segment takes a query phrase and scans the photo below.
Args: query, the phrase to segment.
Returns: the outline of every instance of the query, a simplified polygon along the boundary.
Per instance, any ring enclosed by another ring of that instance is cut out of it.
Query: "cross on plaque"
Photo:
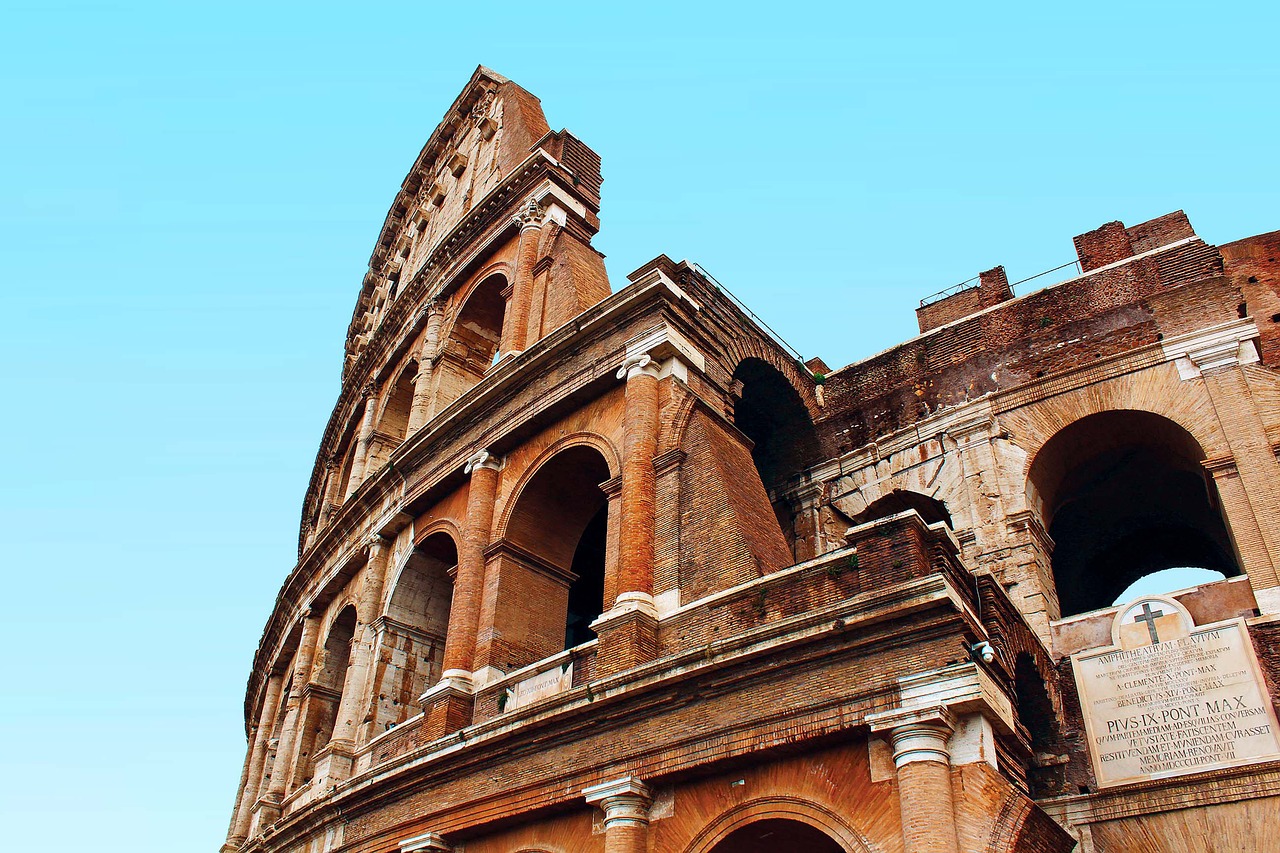
[[[1156,619],[1164,614],[1163,610],[1152,610],[1149,602],[1143,602],[1142,606],[1143,611],[1142,615],[1134,616],[1134,622],[1146,622],[1152,644],[1158,644],[1160,641],[1155,623]]]

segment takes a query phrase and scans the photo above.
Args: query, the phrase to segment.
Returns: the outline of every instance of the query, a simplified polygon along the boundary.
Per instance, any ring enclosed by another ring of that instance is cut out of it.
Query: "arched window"
[[[438,385],[436,411],[440,410],[479,382],[500,355],[506,300],[503,293],[507,285],[506,278],[499,273],[486,278],[470,292],[456,319],[442,348],[436,369],[444,372]]]
[[[384,439],[397,444],[406,438],[413,397],[413,386],[417,370],[416,365],[412,365],[401,372],[391,391],[377,426],[377,431]]]
[[[1140,578],[1170,568],[1202,568],[1230,576],[1240,574],[1229,534],[1220,512],[1215,484],[1200,465],[1205,453],[1192,436],[1176,423],[1153,413],[1126,410],[1104,412],[1086,417],[1057,432],[1038,452],[1029,471],[1028,497],[1039,510],[1053,542],[1052,569],[1063,617],[1109,606],[1129,585]]]
[[[589,626],[605,608],[608,516],[608,502],[600,485],[611,477],[608,464],[599,451],[586,445],[567,448],[546,461],[520,491],[508,520],[497,558],[498,595],[495,634],[503,635],[503,644],[492,647],[490,664],[506,671],[534,662],[595,637]]]
[[[752,458],[764,488],[768,494],[783,533],[797,560],[813,556],[813,546],[799,547],[796,525],[797,509],[778,492],[784,486],[822,459],[816,431],[799,393],[775,367],[758,358],[746,358],[738,365],[733,374],[736,383],[740,383],[741,393],[735,401],[733,413],[735,426],[753,442]]]
[[[374,694],[377,700],[370,734],[377,735],[415,714],[418,697],[440,679],[453,587],[451,576],[456,570],[458,553],[455,541],[448,533],[438,532],[429,536],[413,550],[396,578],[384,618],[378,621],[379,664],[375,675]]]
[[[313,775],[316,753],[328,745],[335,726],[346,674],[350,659],[351,646],[357,619],[355,607],[347,605],[331,625],[323,647],[314,662],[312,682],[308,687],[307,708],[300,737],[299,757],[297,767],[306,769],[304,775],[307,779]]]

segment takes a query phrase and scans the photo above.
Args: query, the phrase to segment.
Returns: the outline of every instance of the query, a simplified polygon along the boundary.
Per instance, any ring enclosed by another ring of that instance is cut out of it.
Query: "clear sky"
[[[1280,227],[1275,4],[878,4],[700,4],[446,3],[87,3],[10,0],[0,21],[0,393],[0,439],[8,449],[0,505],[5,608],[0,805],[6,850],[215,851],[224,839],[244,750],[242,695],[254,648],[279,586],[294,562],[300,506],[321,432],[337,393],[344,333],[379,224],[417,152],[479,62],[538,94],[553,128],[567,127],[604,157],[603,251],[616,289],[627,273],[659,253],[700,262],[803,353],[840,366],[911,336],[918,299],[1002,262],[1015,281],[1072,259],[1071,236],[1117,218],[1131,224],[1183,207],[1206,240],[1221,243]]]

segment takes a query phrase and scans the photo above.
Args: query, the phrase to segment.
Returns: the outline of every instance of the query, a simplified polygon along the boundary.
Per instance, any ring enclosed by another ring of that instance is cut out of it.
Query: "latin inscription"
[[[1153,636],[1151,645],[1078,655],[1074,662],[1096,774],[1102,786],[1195,772],[1280,756],[1275,720],[1242,621],[1192,630],[1188,635],[1164,641]],[[1154,622],[1139,615],[1136,620],[1154,634]]]

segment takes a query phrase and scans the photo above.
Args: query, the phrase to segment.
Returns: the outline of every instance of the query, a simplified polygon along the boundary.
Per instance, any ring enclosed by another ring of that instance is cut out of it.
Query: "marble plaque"
[[[1113,646],[1074,654],[1072,659],[1094,771],[1100,788],[1280,758],[1276,719],[1243,618],[1196,626],[1185,608],[1172,599],[1150,596],[1138,600],[1120,610],[1113,625]]]
[[[552,669],[533,675],[518,682],[510,689],[505,710],[512,710],[571,689],[573,677],[573,665],[570,663],[562,668],[558,666]]]

